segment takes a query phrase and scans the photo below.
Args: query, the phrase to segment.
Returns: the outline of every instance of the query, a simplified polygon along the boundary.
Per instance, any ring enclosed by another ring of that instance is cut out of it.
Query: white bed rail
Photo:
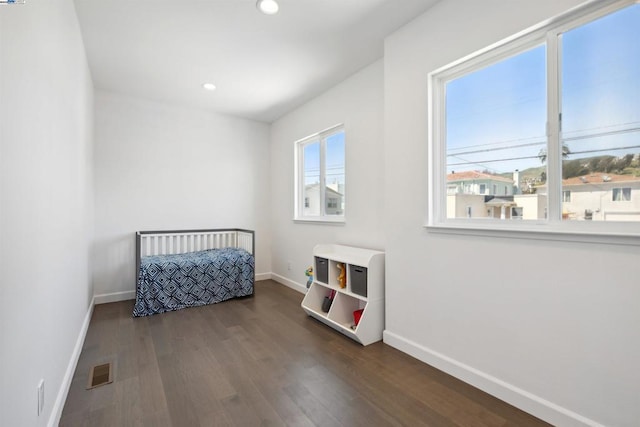
[[[241,248],[255,256],[254,231],[241,229],[209,229],[205,230],[185,230],[163,231],[136,231],[136,278],[139,271],[141,257],[155,255],[165,255],[178,254],[211,249],[230,247]]]

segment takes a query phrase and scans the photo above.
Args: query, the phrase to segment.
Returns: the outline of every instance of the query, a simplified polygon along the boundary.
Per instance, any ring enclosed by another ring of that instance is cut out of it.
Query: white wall
[[[95,158],[96,238],[94,250],[94,283],[96,295],[124,292],[121,296],[132,296],[135,289],[135,231],[213,228],[243,228],[256,230],[256,270],[257,274],[270,272],[269,201],[269,170],[268,125],[211,113],[203,110],[190,109],[151,102],[105,92],[96,91],[96,139]]]
[[[378,61],[306,104],[273,123],[271,130],[271,186],[272,270],[276,279],[293,287],[306,284],[305,269],[311,265],[313,247],[319,243],[337,243],[376,249],[383,248],[382,216],[383,192],[383,63]],[[302,138],[343,122],[345,127],[346,173],[346,225],[315,224],[294,222],[294,142]],[[288,271],[289,261],[292,267]]]
[[[66,395],[65,376],[93,294],[90,284],[89,244],[92,233],[92,151],[93,91],[74,7],[72,0],[52,0],[0,7],[0,303],[0,423],[4,426],[39,426],[54,422]],[[37,417],[37,384],[42,377],[45,381],[45,406],[43,415]]]
[[[385,193],[387,293],[386,341],[540,415],[557,425],[599,423],[609,426],[640,426],[640,288],[635,270],[640,254],[640,247],[553,241],[478,237],[430,232],[424,228],[427,205],[427,113],[427,73],[576,5],[580,0],[511,1],[507,0],[458,0],[442,2],[385,40]]]

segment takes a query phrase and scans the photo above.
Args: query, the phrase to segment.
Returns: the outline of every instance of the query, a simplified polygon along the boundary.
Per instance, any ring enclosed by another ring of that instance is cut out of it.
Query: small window
[[[563,198],[563,202],[571,202],[571,191],[567,190],[566,190],[562,192]]]
[[[344,221],[345,201],[345,134],[343,126],[337,126],[295,142],[296,156],[296,199],[295,220],[301,220],[339,222]]]
[[[630,201],[631,199],[631,188],[613,188],[612,197],[612,201],[616,202],[623,201]]]
[[[523,217],[523,208],[521,207],[512,207],[511,210],[511,218],[514,219],[522,219]]]
[[[486,184],[480,184],[479,187],[479,193],[481,194],[485,194],[486,192]]]

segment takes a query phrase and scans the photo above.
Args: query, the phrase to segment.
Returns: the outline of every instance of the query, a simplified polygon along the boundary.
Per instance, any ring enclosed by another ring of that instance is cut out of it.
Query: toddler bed
[[[140,231],[136,233],[136,270],[137,274],[136,299],[133,313],[135,317],[151,315],[179,309],[216,303],[238,297],[253,295],[255,274],[254,243],[254,232],[250,230],[234,229],[214,229],[209,230],[155,231]]]

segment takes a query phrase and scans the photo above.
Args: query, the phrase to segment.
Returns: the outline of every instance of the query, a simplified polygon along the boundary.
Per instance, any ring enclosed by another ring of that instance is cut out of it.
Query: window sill
[[[344,215],[337,217],[313,217],[295,218],[293,219],[294,223],[311,223],[322,224],[339,225],[343,225],[346,223]]]
[[[448,223],[430,224],[425,226],[428,232],[447,234],[500,238],[523,239],[603,244],[636,246],[640,246],[640,231],[635,227],[633,231],[599,230],[587,230],[583,227],[574,227],[570,224],[554,225],[546,223],[518,224],[501,225],[493,224],[463,223]]]

